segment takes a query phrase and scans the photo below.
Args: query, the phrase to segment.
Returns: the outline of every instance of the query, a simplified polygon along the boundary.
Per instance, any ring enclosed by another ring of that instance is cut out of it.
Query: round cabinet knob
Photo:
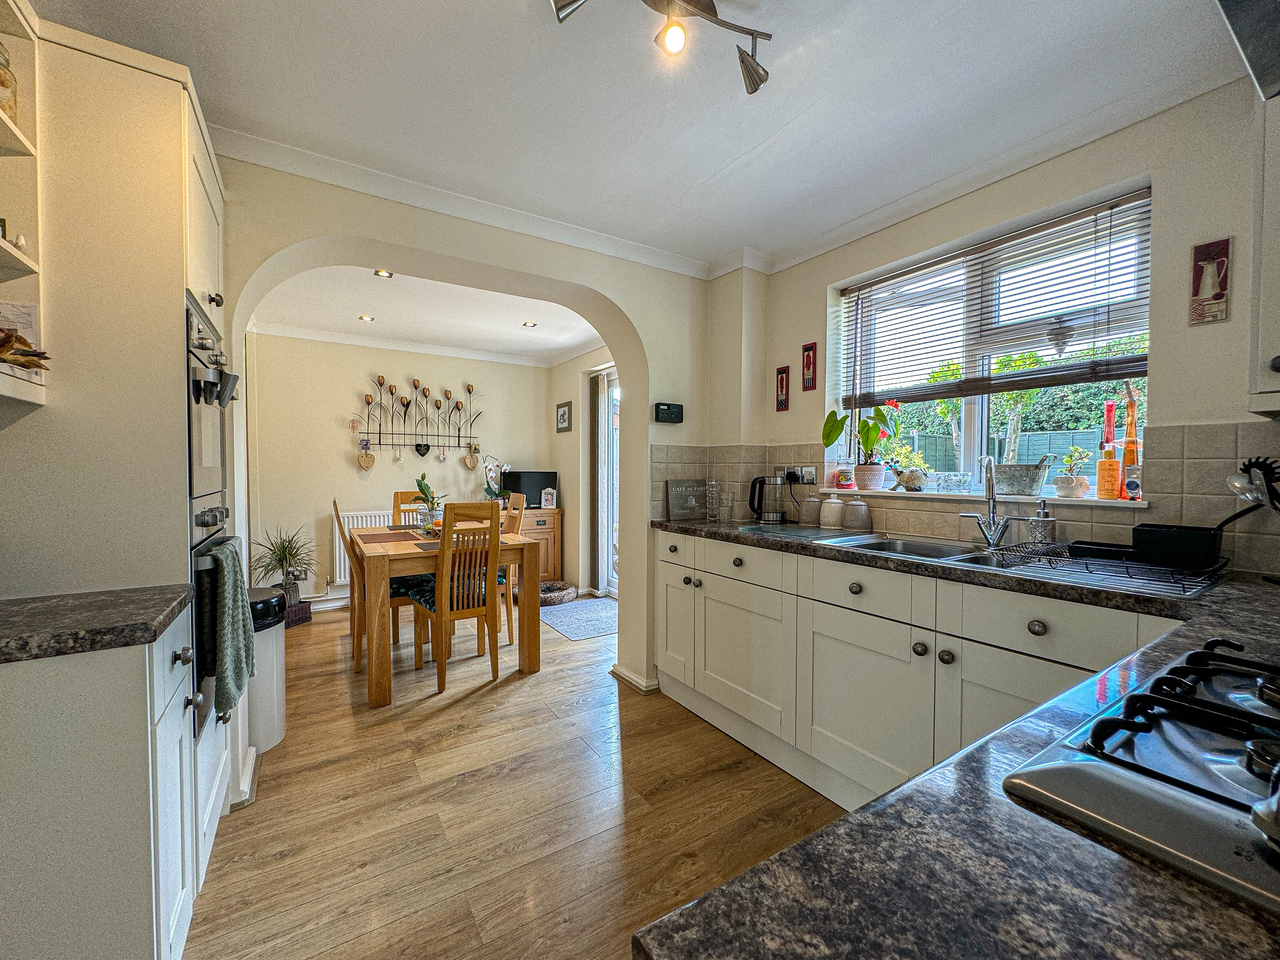
[[[1280,355],[1272,358],[1269,364],[1270,369],[1274,372],[1280,373]]]
[[[219,293],[213,293],[208,296],[208,300],[211,305],[221,308],[224,304],[224,297]]]
[[[669,552],[673,554],[678,552],[678,548],[676,544],[669,545]]]
[[[174,665],[180,664],[189,665],[193,663],[194,657],[193,647],[185,646],[178,652],[174,652],[172,656],[172,661]]]
[[[685,576],[682,581],[684,585],[688,586],[692,584],[692,577]]]
[[[693,582],[693,586],[696,588],[702,588],[702,581],[699,579],[695,579]]]
[[[216,723],[225,724],[229,724],[231,717],[231,712],[229,711],[216,714]]]
[[[205,699],[203,692],[196,692],[194,697],[187,697],[185,700],[185,708],[188,709],[193,706],[198,709],[203,706]]]
[[[1033,636],[1042,637],[1048,633],[1049,629],[1048,625],[1043,620],[1033,619],[1027,623],[1028,632]]]
[[[950,665],[954,663],[956,658],[954,652],[944,649],[938,653],[938,660],[945,665]]]
[[[917,642],[912,645],[912,651],[914,655],[921,657],[927,656],[929,652],[929,647],[924,642]]]
[[[863,591],[863,585],[857,582],[851,582],[848,588],[851,595],[860,595]]]
[[[744,560],[740,557],[735,557],[732,562],[732,565],[736,568],[741,568],[744,564]]]

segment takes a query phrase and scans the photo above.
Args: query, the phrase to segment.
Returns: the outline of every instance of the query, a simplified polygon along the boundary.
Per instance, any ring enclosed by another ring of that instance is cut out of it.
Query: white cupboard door
[[[189,108],[187,129],[188,149],[187,182],[188,231],[187,244],[187,285],[224,337],[229,334],[222,321],[222,308],[215,302],[221,291],[223,202],[213,163],[208,154],[194,111]]]
[[[207,716],[203,731],[195,746],[195,797],[196,809],[195,832],[197,875],[196,891],[202,886],[220,818],[229,780],[229,752],[228,725],[217,722],[215,714],[211,713]]]
[[[935,762],[940,762],[1092,676],[1089,672],[975,642],[940,636],[937,643],[940,659],[937,672]]]
[[[655,632],[656,664],[659,669],[690,686],[694,686],[694,589],[692,585],[695,573],[692,569],[669,562],[658,562],[655,588]]]
[[[929,768],[933,762],[934,714],[934,633],[921,628],[804,599],[800,601],[797,747],[879,795]]]
[[[784,741],[795,744],[796,650],[796,598],[789,594],[696,571],[692,574],[695,600],[695,689]]]
[[[185,704],[186,690],[180,688],[155,726],[155,836],[159,955],[162,960],[180,957],[192,915],[196,874],[194,845],[195,837],[194,759],[192,717]]]
[[[1261,221],[1261,295],[1258,299],[1254,331],[1252,393],[1269,395],[1263,402],[1250,405],[1255,411],[1274,411],[1280,408],[1276,394],[1280,392],[1280,100],[1272,99],[1265,106],[1265,149],[1263,168],[1266,173],[1263,202],[1264,215]],[[1229,294],[1238,304],[1247,305],[1248,290],[1241,294],[1239,286]],[[1235,312],[1238,308],[1234,303],[1230,309]]]

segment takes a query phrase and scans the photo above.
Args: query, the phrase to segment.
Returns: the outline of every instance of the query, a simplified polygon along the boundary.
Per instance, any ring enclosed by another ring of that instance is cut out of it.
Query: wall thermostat
[[[659,402],[654,404],[654,421],[660,423],[669,423],[676,424],[683,423],[683,405],[674,403],[665,403]]]

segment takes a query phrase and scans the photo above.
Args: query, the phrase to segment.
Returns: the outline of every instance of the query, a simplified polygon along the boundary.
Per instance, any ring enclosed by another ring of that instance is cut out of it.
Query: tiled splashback
[[[1050,511],[1058,518],[1058,539],[1128,543],[1134,523],[1150,522],[1212,526],[1243,506],[1226,488],[1225,478],[1238,470],[1241,460],[1255,456],[1280,457],[1280,421],[1256,421],[1237,424],[1148,427],[1144,437],[1143,488],[1148,507],[1139,509],[1049,498]],[[651,517],[666,517],[665,479],[718,479],[735,493],[737,518],[745,520],[749,515],[746,502],[751,477],[772,474],[776,465],[815,466],[820,477],[824,477],[823,447],[819,444],[788,445],[651,446]],[[869,496],[874,530],[891,534],[980,540],[975,523],[958,515],[977,510],[982,500],[931,499],[924,495]],[[1280,573],[1280,514],[1261,510],[1226,529],[1223,548],[1234,569]],[[1035,513],[1033,503],[1002,503],[1002,513],[1025,516]],[[1025,526],[1017,524],[1009,536],[1025,535]]]

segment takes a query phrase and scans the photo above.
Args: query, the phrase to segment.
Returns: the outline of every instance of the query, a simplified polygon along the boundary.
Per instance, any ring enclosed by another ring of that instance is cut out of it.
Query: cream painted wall
[[[709,362],[708,445],[764,443],[769,400],[754,386],[767,376],[768,331],[767,318],[769,276],[748,268],[740,268],[709,282],[708,358]]]
[[[1256,93],[1243,79],[768,278],[769,282],[769,364],[757,388],[772,397],[772,369],[790,363],[793,373],[791,410],[767,415],[769,443],[816,441],[833,388],[801,393],[796,378],[803,343],[816,340],[820,343],[819,369],[827,368],[826,343],[829,311],[828,286],[879,270],[1122,183],[1149,177],[1153,194],[1149,416],[1152,425],[1232,422],[1250,419],[1247,409],[1254,202]],[[1231,321],[1192,330],[1187,325],[1192,246],[1228,236],[1233,238],[1231,292],[1234,301]]]
[[[553,367],[550,372],[547,410],[544,419],[551,428],[549,449],[553,469],[559,472],[560,503],[563,511],[563,579],[580,586],[590,583],[591,505],[590,501],[591,475],[595,468],[590,451],[591,436],[589,374],[612,365],[612,357],[607,348],[602,348]],[[572,431],[565,433],[556,433],[553,426],[556,405],[567,400],[573,401]]]
[[[253,538],[279,526],[289,532],[300,527],[315,543],[320,568],[306,593],[324,595],[326,578],[332,576],[332,500],[336,498],[342,511],[390,510],[394,491],[414,489],[414,479],[425,472],[430,485],[453,501],[482,499],[484,470],[468,471],[456,449],[442,465],[433,450],[425,459],[406,447],[400,465],[393,450],[373,450],[377,461],[367,473],[356,465],[357,441],[347,426],[350,417],[364,410],[363,395],[373,387],[369,380],[381,374],[404,390],[417,377],[437,395],[447,388],[462,398],[467,382],[476,386],[476,408],[485,411],[476,425],[482,451],[531,469],[555,469],[549,444],[552,429],[546,412],[551,371],[546,368],[488,362],[250,333],[247,337],[246,407],[249,421],[249,483]]]

